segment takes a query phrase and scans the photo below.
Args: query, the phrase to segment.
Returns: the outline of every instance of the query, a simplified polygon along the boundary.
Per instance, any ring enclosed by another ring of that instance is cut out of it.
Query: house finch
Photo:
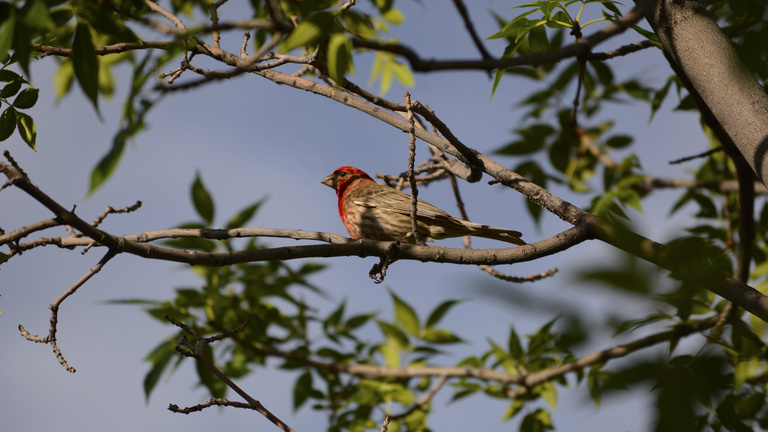
[[[323,179],[322,183],[336,190],[338,198],[338,208],[340,216],[348,232],[353,239],[360,238],[383,241],[396,241],[401,240],[408,243],[415,243],[412,233],[411,210],[411,196],[395,189],[376,182],[364,172],[354,167],[344,166]],[[521,233],[517,231],[483,225],[452,217],[444,211],[422,200],[418,200],[417,209],[417,226],[422,238],[426,241],[469,235],[504,241],[524,246],[524,241],[520,239]]]

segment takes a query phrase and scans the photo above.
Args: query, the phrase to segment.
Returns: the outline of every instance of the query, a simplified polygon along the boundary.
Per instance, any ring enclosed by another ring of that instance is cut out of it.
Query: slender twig
[[[739,183],[735,180],[726,180],[718,182],[712,181],[701,181],[682,179],[677,179],[673,178],[669,179],[651,178],[649,177],[641,186],[646,189],[663,188],[701,188],[714,190],[722,193],[735,192],[739,190]],[[753,185],[746,185],[757,194],[768,194],[768,188],[760,182],[753,182]]]
[[[133,50],[156,49],[168,50],[182,45],[182,42],[145,41],[144,41],[129,42],[97,47],[95,49],[96,54],[101,56],[120,53]],[[71,55],[72,49],[55,47],[33,43],[31,45],[33,49],[46,55],[53,55],[63,57],[67,57]]]
[[[517,389],[506,392],[508,397],[515,398],[527,393],[535,386],[544,382],[550,381],[567,373],[581,370],[586,367],[612,359],[620,358],[638,350],[669,341],[675,340],[714,327],[720,318],[720,314],[716,314],[706,319],[688,324],[680,324],[670,330],[645,337],[632,342],[596,352],[560,366],[547,369],[534,373],[521,376],[517,383],[521,385]]]
[[[648,39],[643,41],[637,42],[623,46],[617,49],[596,53],[590,53],[585,56],[586,59],[590,61],[597,60],[605,60],[620,56],[622,56],[652,47],[661,48],[656,44]]]
[[[205,347],[210,343],[231,337],[244,329],[247,324],[247,321],[236,328],[223,333],[210,337],[200,337],[195,330],[172,317],[166,316],[166,319],[197,339],[197,345],[193,345],[186,337],[182,338],[181,345],[177,347],[177,351],[186,356],[194,358],[201,363],[229,387],[248,402],[249,407],[257,411],[269,420],[279,428],[285,432],[295,432],[288,425],[268,410],[257,400],[252,397],[233,382],[210,361],[204,354]]]
[[[90,225],[97,228],[104,220],[109,214],[113,214],[128,213],[135,211],[142,206],[142,201],[137,201],[134,205],[122,208],[115,209],[109,205]]]
[[[499,271],[488,265],[478,265],[479,268],[495,278],[508,282],[516,283],[533,282],[548,277],[553,276],[558,270],[555,268],[539,274],[526,276],[525,277],[513,276]],[[449,178],[457,205],[462,219],[469,220],[455,176],[449,174]],[[465,236],[463,239],[465,249],[471,249],[471,240],[470,236]]]
[[[454,0],[454,4],[460,15],[471,38],[481,55],[483,59],[488,59],[492,58],[492,57],[483,44],[481,39],[478,35],[472,22],[469,16],[469,13],[467,9],[462,0]]]
[[[173,412],[185,414],[202,411],[202,410],[211,406],[226,406],[247,409],[253,409],[250,404],[241,402],[232,401],[220,398],[212,398],[207,401],[187,408],[181,408],[175,404],[170,404],[168,409]]]
[[[417,410],[421,408],[430,401],[439,390],[440,390],[447,380],[448,376],[440,376],[437,380],[413,405],[403,412],[398,414],[394,414],[390,416],[391,420],[398,420],[406,417]]]
[[[243,37],[243,42],[240,51],[240,57],[244,59],[248,58],[247,57],[247,47],[251,36],[250,33],[246,32]]]
[[[218,12],[218,8],[229,0],[219,0],[209,5],[209,11],[211,18],[211,22],[214,29],[212,33],[212,38],[213,46],[220,49],[220,32],[218,28],[219,23]]]
[[[340,5],[340,11],[345,11],[347,10],[356,4],[356,0],[348,0],[348,1]],[[341,0],[340,0],[340,4],[341,2]]]
[[[733,158],[737,173],[739,198],[739,236],[736,267],[733,278],[742,282],[748,281],[753,254],[755,226],[754,213],[755,190],[751,187],[755,182],[755,174],[742,158]],[[710,335],[710,341],[716,341],[720,339],[725,325],[728,320],[737,309],[732,302],[727,302],[722,310],[720,319]]]
[[[412,234],[417,245],[423,245],[424,241],[418,228],[418,212],[417,208],[418,202],[418,191],[415,176],[414,166],[415,164],[415,144],[416,140],[415,133],[415,124],[411,102],[410,92],[406,91],[405,95],[409,126],[409,146],[408,169],[408,178],[411,190],[411,211],[410,213],[412,229]]]
[[[4,245],[10,243],[15,242],[35,232],[44,230],[55,226],[59,226],[63,223],[55,218],[39,221],[31,224],[0,235],[0,245]]]
[[[721,146],[714,148],[698,154],[681,158],[674,160],[670,161],[669,164],[680,164],[689,161],[697,159],[709,157],[711,155],[723,151],[724,148]]]
[[[47,343],[51,345],[56,356],[62,366],[68,371],[72,373],[77,371],[69,365],[58,347],[56,338],[57,330],[59,308],[63,301],[73,294],[86,282],[103,268],[105,264],[117,254],[110,249],[101,260],[82,277],[57,298],[49,307],[51,311],[49,333],[47,337],[42,337],[30,334],[22,325],[18,326],[22,336],[31,341],[39,343]]]
[[[145,4],[153,11],[160,14],[174,24],[178,29],[182,30],[186,30],[187,28],[180,19],[173,14],[169,11],[165,9],[158,4],[154,2],[149,0],[145,0]]]

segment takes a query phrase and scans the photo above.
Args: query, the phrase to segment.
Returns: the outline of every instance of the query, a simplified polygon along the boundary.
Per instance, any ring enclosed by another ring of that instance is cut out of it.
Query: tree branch
[[[668,61],[694,100],[704,119],[720,142],[732,153],[732,157],[743,157],[764,184],[768,184],[768,96],[754,75],[743,65],[730,40],[710,17],[702,3],[694,1],[656,0],[635,0],[658,37]]]
[[[407,46],[399,44],[365,40],[354,38],[352,42],[354,47],[390,52],[405,58],[413,70],[419,72],[427,72],[443,70],[482,70],[491,71],[495,69],[555,62],[567,58],[587,55],[593,47],[613,36],[621,33],[642,19],[643,15],[640,9],[636,7],[619,19],[593,34],[556,50],[526,56],[498,59],[493,58],[478,60],[424,60],[417,53]]]

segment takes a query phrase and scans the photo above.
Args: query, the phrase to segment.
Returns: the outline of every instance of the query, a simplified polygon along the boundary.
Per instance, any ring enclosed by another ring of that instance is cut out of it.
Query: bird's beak
[[[334,189],[338,188],[337,187],[337,182],[335,177],[331,174],[323,179],[321,182],[323,184]]]

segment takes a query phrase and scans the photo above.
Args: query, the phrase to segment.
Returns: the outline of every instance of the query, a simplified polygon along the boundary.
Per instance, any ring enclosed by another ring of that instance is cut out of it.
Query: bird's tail
[[[526,245],[526,242],[521,239],[522,233],[514,230],[484,225],[462,220],[465,226],[472,229],[473,231],[472,235],[502,241],[519,245]]]

